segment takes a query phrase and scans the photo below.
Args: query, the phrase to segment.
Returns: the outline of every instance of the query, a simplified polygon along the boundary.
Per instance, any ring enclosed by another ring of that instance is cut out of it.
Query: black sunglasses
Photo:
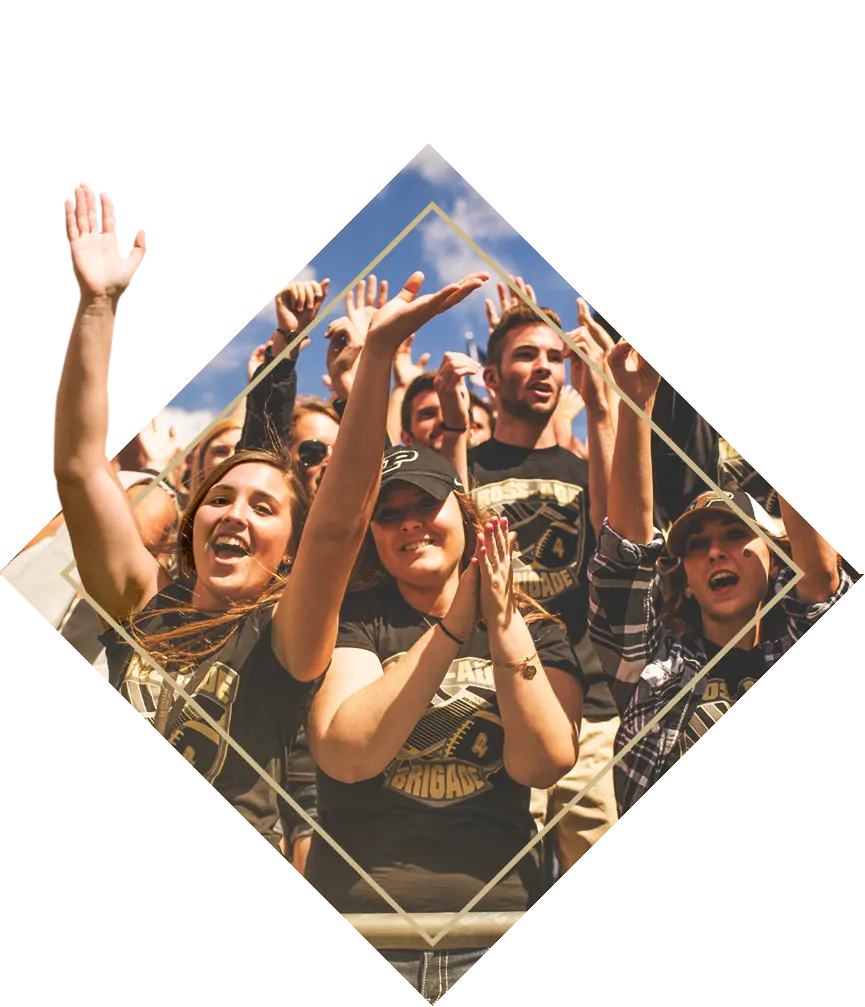
[[[319,464],[326,458],[331,451],[331,446],[315,439],[301,441],[297,446],[297,452],[300,463],[306,468]]]

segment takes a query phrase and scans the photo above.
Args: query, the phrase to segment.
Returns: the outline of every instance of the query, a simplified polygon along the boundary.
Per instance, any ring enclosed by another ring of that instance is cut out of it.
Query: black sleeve
[[[546,620],[529,623],[529,629],[536,646],[539,659],[545,668],[549,667],[564,671],[578,680],[582,688],[584,697],[588,692],[589,684],[575,651],[566,634],[556,623]]]
[[[711,480],[717,481],[719,465],[719,435],[699,413],[663,379],[657,393],[653,417],[654,421]],[[651,445],[655,509],[654,522],[656,527],[663,529],[679,517],[694,497],[708,488],[693,469],[678,456],[654,431]]]
[[[248,393],[244,426],[237,449],[268,449],[273,447],[273,437],[278,438],[283,444],[287,443],[291,428],[291,419],[297,396],[296,361],[287,355]],[[254,378],[273,361],[272,350],[268,346],[264,363],[255,371]]]
[[[340,616],[336,647],[364,649],[378,655],[375,612],[375,593],[351,592],[346,597],[340,612]]]

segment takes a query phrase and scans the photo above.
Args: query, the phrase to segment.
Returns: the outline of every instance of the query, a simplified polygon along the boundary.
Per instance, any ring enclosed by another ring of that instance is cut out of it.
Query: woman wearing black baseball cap
[[[512,584],[511,554],[515,537],[497,517],[484,524],[453,467],[440,453],[420,446],[391,448],[385,455],[380,492],[354,581],[357,589],[345,600],[333,663],[311,710],[308,735],[318,772],[320,824],[383,890],[409,913],[456,913],[498,879],[473,908],[478,911],[522,912],[541,894],[543,879],[538,847],[505,870],[537,833],[529,808],[531,787],[550,787],[576,763],[585,680],[562,625]],[[342,913],[389,912],[393,907],[319,836],[314,836],[305,877]],[[484,951],[382,952],[431,1002],[447,989]]]
[[[688,750],[851,585],[835,551],[782,499],[782,524],[745,493],[702,492],[673,524],[666,541],[653,524],[653,485],[650,426],[633,410],[622,402],[607,501],[608,512],[590,568],[590,634],[623,716],[615,746],[617,754],[649,724],[684,686],[702,676],[684,700],[676,704],[616,765],[614,775],[620,815],[625,812],[684,752]],[[610,365],[619,388],[650,416],[660,377],[624,340],[610,354]],[[762,613],[774,595],[782,591],[795,574],[785,561],[789,553],[805,575],[764,618]],[[732,647],[703,675],[706,665],[732,642]]]

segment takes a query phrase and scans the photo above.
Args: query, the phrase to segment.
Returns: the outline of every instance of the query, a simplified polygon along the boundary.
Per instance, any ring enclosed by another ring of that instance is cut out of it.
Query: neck
[[[448,578],[444,585],[417,585],[402,581],[397,581],[398,590],[405,601],[419,612],[440,618],[444,617],[449,610],[458,586],[460,575],[458,566]]]
[[[194,609],[206,612],[223,612],[228,610],[230,604],[228,600],[218,597],[214,595],[202,585],[200,578],[196,578],[192,593],[191,604]]]
[[[724,646],[740,633],[744,627],[753,618],[753,614],[745,614],[732,620],[714,620],[703,615],[703,636],[711,642],[720,647]],[[735,649],[751,650],[761,642],[760,631],[763,622],[759,621],[735,644]]]
[[[534,424],[509,414],[500,408],[497,416],[494,439],[501,443],[513,446],[535,449],[553,447],[557,444],[551,415],[541,424]]]

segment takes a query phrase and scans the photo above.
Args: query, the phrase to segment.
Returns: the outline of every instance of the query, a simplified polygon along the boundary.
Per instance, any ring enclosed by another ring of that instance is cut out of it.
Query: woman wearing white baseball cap
[[[590,583],[590,635],[623,716],[614,747],[618,754],[689,683],[700,680],[627,754],[613,769],[620,816],[729,709],[851,585],[835,550],[782,499],[783,524],[768,514],[755,499],[742,492],[700,494],[671,527],[667,541],[653,525],[653,479],[651,457],[651,427],[633,410],[622,402],[607,502],[607,515],[588,571]],[[619,388],[650,416],[660,377],[624,340],[610,354],[610,366]],[[783,560],[788,553],[805,574],[765,617],[761,614],[773,596],[787,587],[795,573]],[[732,642],[732,646],[704,673],[706,666]]]

